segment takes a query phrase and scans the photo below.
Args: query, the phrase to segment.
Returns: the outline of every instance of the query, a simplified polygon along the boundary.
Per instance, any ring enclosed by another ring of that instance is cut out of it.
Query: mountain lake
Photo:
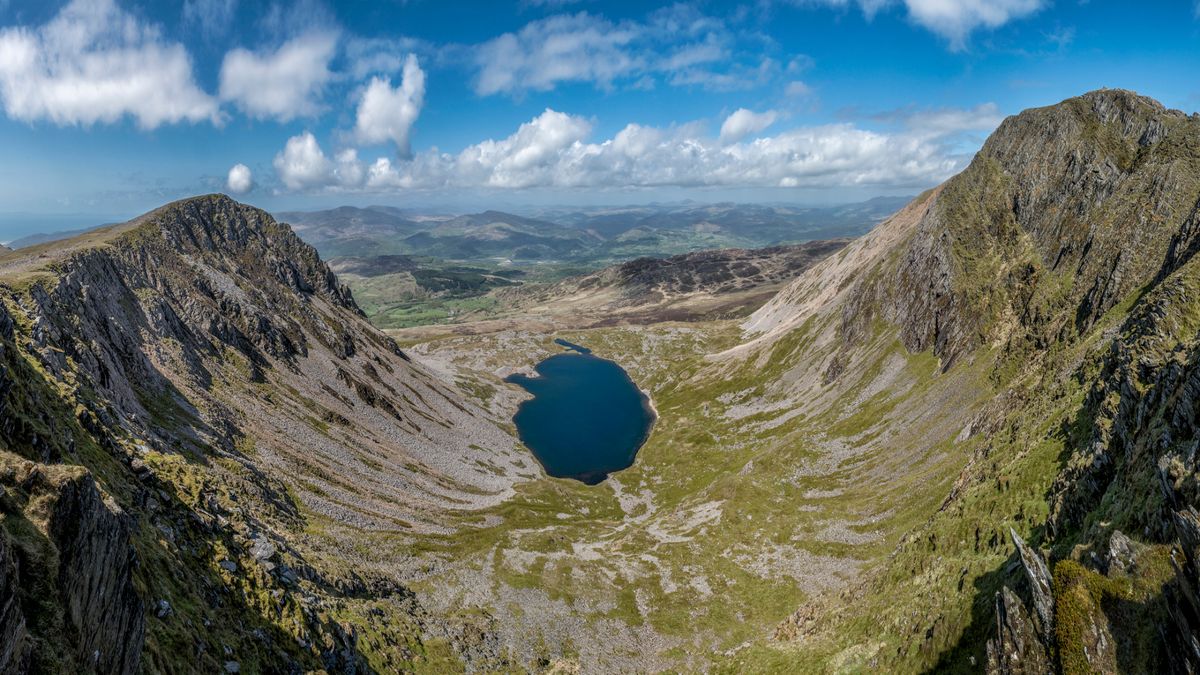
[[[575,479],[589,485],[599,484],[611,473],[631,466],[638,451],[648,437],[656,416],[648,398],[617,363],[593,355],[589,349],[560,339],[555,341],[569,351],[546,358],[535,366],[536,376],[514,374],[505,379],[526,389],[534,397],[521,404],[513,419],[522,442],[529,447],[550,476]]]

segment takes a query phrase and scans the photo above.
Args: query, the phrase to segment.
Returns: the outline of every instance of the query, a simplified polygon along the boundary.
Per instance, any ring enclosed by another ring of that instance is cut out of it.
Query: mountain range
[[[809,208],[724,203],[538,210],[536,219],[495,211],[457,216],[422,216],[390,207],[341,207],[325,211],[280,213],[279,218],[292,224],[300,236],[317,248],[344,276],[373,322],[381,328],[403,328],[428,324],[461,323],[464,319],[497,318],[508,311],[511,297],[495,297],[493,289],[526,283],[539,287],[639,258],[667,258],[692,252],[732,248],[758,248],[862,234],[908,200],[895,198],[878,198],[866,202],[833,207]],[[373,257],[393,262],[402,258],[412,261],[412,269],[387,271],[392,264],[372,264]]]
[[[189,199],[67,241],[0,253],[0,671],[273,672],[521,671],[552,672],[1193,672],[1200,668],[1200,467],[1197,463],[1200,361],[1200,120],[1128,91],[1104,89],[1005,119],[962,173],[915,198],[855,240],[643,259],[536,287],[491,289],[520,309],[504,322],[381,332],[320,254],[352,255],[344,271],[411,274],[410,252],[354,243],[397,214],[342,212],[342,221],[296,225],[311,243],[265,212],[217,195]],[[504,379],[559,351],[561,338],[621,364],[653,403],[658,420],[632,466],[596,486],[545,476],[509,421],[527,394]],[[488,213],[388,233],[490,256],[500,240],[554,257],[630,234],[605,220],[520,219]],[[741,297],[735,312],[672,313],[672,299]],[[575,304],[606,317],[633,306],[625,321],[558,322],[552,308]],[[655,232],[700,231],[659,212]],[[734,233],[718,207],[705,207],[704,222]]]
[[[830,207],[771,206],[725,203],[537,210],[534,218],[493,211],[457,216],[423,216],[389,207],[342,207],[323,211],[278,213],[280,219],[293,225],[299,235],[328,257],[398,254],[433,257],[460,262],[521,265],[569,262],[594,268],[644,255],[664,256],[704,249],[735,247],[750,248],[861,234],[909,200],[887,197],[860,203]]]

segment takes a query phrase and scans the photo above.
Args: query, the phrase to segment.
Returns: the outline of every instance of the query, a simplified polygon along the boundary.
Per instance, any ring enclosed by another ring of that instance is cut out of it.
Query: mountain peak
[[[1099,89],[1041,108],[1033,108],[1007,118],[986,142],[980,153],[985,156],[1003,152],[1004,147],[1022,144],[1030,148],[1041,146],[1048,152],[1063,149],[1067,143],[1075,145],[1072,149],[1119,155],[1156,143],[1166,135],[1168,127],[1190,119],[1183,111],[1169,109],[1154,99],[1124,89]],[[1031,158],[1021,156],[1020,162],[1028,164]]]
[[[239,202],[222,193],[195,196],[172,202],[140,216],[129,222],[142,227],[156,227],[167,233],[186,237],[199,246],[204,239],[213,244],[234,244],[245,245],[250,238],[281,233],[290,229],[276,222],[272,216],[263,210]]]
[[[968,168],[885,223],[845,255],[871,257],[870,264],[891,265],[899,271],[847,286],[847,302],[855,308],[843,331],[849,336],[862,334],[875,316],[883,315],[900,326],[903,343],[914,352],[931,348],[947,365],[979,345],[1018,338],[1044,342],[1085,331],[1132,290],[1170,273],[1200,250],[1193,225],[1200,192],[1200,117],[1186,115],[1131,91],[1105,88],[1007,118],[985,143]],[[831,262],[828,270],[819,266],[758,312],[750,326],[773,326],[783,306],[792,305],[797,317],[805,316],[812,296],[830,299],[812,289],[841,287],[817,276],[842,269]],[[905,242],[899,258],[871,252],[891,249],[895,242]],[[888,247],[871,243],[888,240]]]

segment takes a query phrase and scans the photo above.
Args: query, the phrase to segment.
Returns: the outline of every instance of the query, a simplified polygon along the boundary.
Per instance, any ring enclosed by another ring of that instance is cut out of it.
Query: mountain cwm
[[[218,196],[188,200],[59,245],[2,253],[0,494],[0,670],[262,670],[805,671],[1188,672],[1200,668],[1200,530],[1197,452],[1200,375],[1200,120],[1126,91],[1103,90],[1006,119],[961,174],[922,195],[857,241],[804,254],[801,273],[747,319],[607,325],[561,335],[621,364],[651,398],[659,418],[632,466],[594,487],[544,477],[506,423],[522,399],[502,378],[555,352],[554,335],[539,331],[540,308],[489,334],[460,331],[401,348],[369,325],[316,252],[262,212]],[[720,298],[724,272],[743,268],[756,253],[728,252],[661,262],[638,261],[555,287],[554,302],[649,298],[700,285]]]

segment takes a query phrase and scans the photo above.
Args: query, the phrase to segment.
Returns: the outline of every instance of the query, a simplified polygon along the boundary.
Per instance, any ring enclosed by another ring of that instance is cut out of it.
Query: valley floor
[[[456,382],[499,417],[510,418],[525,394],[501,379],[560,350],[552,340],[562,336],[622,365],[651,397],[661,417],[634,466],[595,486],[545,477],[518,485],[516,496],[498,507],[465,515],[456,535],[395,540],[394,546],[420,548],[407,580],[424,606],[445,619],[439,623],[446,639],[476,667],[534,663],[551,655],[587,672],[710,668],[769,635],[804,601],[844,591],[896,546],[899,537],[946,496],[961,459],[945,449],[902,438],[886,449],[871,442],[890,424],[920,411],[894,409],[905,393],[925,388],[937,368],[929,355],[910,355],[896,344],[881,350],[870,372],[838,389],[841,395],[816,407],[797,404],[797,391],[764,391],[772,376],[729,367],[713,356],[741,341],[741,329],[730,321],[614,327],[557,333],[509,329],[484,334],[427,339],[406,347],[416,360]],[[965,403],[984,392],[965,392]],[[404,345],[405,332],[392,333]],[[477,645],[471,636],[489,636]],[[951,413],[944,424],[959,423]]]

